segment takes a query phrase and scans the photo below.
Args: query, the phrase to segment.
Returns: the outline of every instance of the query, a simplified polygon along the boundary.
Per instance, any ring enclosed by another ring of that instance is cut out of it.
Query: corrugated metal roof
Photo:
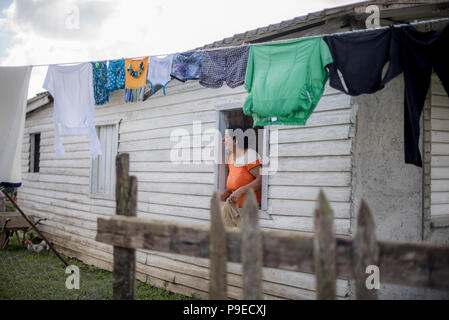
[[[309,22],[316,22],[317,18],[321,20],[327,16],[328,12],[334,14],[343,12],[345,13],[354,12],[354,8],[362,5],[366,6],[376,1],[365,1],[363,2],[358,2],[354,4],[331,8],[332,9],[325,9],[302,16],[300,16],[274,24],[247,31],[242,33],[236,34],[232,37],[228,37],[222,40],[216,41],[210,44],[207,44],[202,47],[204,49],[229,45],[235,45],[239,43],[255,41],[257,38],[273,33],[282,32],[292,28],[307,24]]]
[[[383,1],[364,1],[342,6],[324,9],[320,11],[314,12],[288,20],[240,33],[234,35],[196,49],[204,49],[237,45],[244,43],[250,43],[266,41],[276,38],[276,34],[286,34],[308,29],[307,26],[311,28],[319,26],[318,22],[324,24],[326,20],[344,16],[352,17],[358,15],[362,17],[366,17],[365,8],[369,5],[374,4],[379,6],[381,10],[381,19],[383,12],[386,17],[390,15],[385,13],[391,9],[421,7],[420,9],[433,6],[437,7],[441,4],[449,4],[447,0],[438,1],[426,0],[422,1],[404,0],[387,0]],[[436,12],[434,16],[439,16]]]

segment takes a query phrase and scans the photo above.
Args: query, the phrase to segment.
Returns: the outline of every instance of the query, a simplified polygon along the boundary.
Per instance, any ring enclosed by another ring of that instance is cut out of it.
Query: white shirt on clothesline
[[[54,109],[53,118],[55,126],[55,150],[58,157],[64,156],[64,148],[60,136],[60,129],[66,135],[90,135],[90,152],[93,159],[102,154],[99,140],[96,133],[94,119],[94,103],[92,66],[89,62],[76,65],[70,66],[64,66],[50,65],[45,79],[43,87],[50,92],[54,99]]]

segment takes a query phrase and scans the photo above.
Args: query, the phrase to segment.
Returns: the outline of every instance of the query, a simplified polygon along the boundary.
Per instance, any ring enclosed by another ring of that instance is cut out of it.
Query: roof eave
[[[49,92],[38,93],[35,97],[32,98],[27,100],[27,108],[26,112],[27,114],[47,105],[53,102],[53,98],[50,94]]]

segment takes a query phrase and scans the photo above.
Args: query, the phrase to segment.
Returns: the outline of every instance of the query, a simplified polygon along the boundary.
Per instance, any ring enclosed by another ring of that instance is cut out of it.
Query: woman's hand
[[[221,194],[220,199],[221,201],[225,201],[232,193],[232,191],[228,189],[227,189]]]
[[[245,192],[245,190],[241,187],[236,190],[229,196],[230,200],[230,201],[237,202],[238,202],[238,200]]]

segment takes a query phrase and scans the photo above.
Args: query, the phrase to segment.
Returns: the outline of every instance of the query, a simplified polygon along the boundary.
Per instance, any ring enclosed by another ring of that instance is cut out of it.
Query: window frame
[[[39,174],[40,172],[40,166],[41,142],[40,144],[41,138],[41,132],[39,131],[35,131],[37,132],[32,132],[29,134],[30,140],[29,158],[28,173],[35,174]],[[36,140],[35,138],[37,134],[39,137],[39,146],[38,153],[39,151],[38,164],[38,169],[36,172],[35,169],[36,169],[35,164],[36,151],[35,144]]]
[[[449,227],[449,213],[438,214],[432,213],[433,204],[437,205],[440,203],[433,203],[432,199],[433,193],[446,192],[441,190],[433,190],[432,181],[439,179],[433,177],[432,170],[439,168],[446,168],[448,167],[434,164],[432,160],[432,156],[443,156],[446,154],[433,154],[432,149],[434,143],[446,144],[446,141],[434,139],[434,133],[442,129],[433,129],[434,124],[440,120],[447,121],[445,117],[434,116],[433,113],[437,108],[447,110],[447,104],[441,105],[434,101],[435,97],[441,96],[436,90],[436,86],[442,86],[441,81],[433,71],[420,121],[420,135],[422,138],[420,148],[422,156],[423,166],[422,170],[423,182],[423,218],[424,222],[423,239],[427,240],[431,237],[431,232],[438,228],[445,228]],[[442,180],[447,180],[447,178],[442,178]]]
[[[220,193],[224,191],[223,185],[221,181],[225,180],[227,176],[227,167],[224,160],[223,144],[222,141],[216,141],[215,151],[222,155],[222,164],[214,164],[214,188]],[[224,137],[225,127],[225,116],[224,112],[238,109],[242,109],[242,103],[229,103],[216,106],[216,127]],[[259,218],[267,220],[273,220],[268,209],[268,175],[262,175],[261,196],[261,208],[259,211]],[[264,152],[269,155],[270,126],[264,126],[263,137],[263,147],[266,151]]]
[[[107,193],[103,193],[93,192],[93,166],[94,160],[90,157],[89,176],[89,194],[90,198],[98,199],[115,200],[115,187],[111,193],[111,194]],[[114,125],[113,139],[113,143],[116,147],[117,152],[116,153],[116,157],[119,153],[119,134],[120,124],[122,119],[109,120],[95,121],[95,131],[98,127]],[[115,163],[115,158],[112,162]],[[112,175],[115,177],[115,174]],[[100,143],[101,145],[101,140]]]

